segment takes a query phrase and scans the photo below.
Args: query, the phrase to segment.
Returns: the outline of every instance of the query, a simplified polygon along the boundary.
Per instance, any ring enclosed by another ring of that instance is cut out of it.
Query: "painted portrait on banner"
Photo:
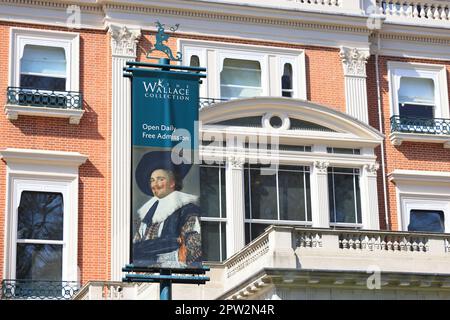
[[[179,75],[173,73],[167,74],[159,70],[138,70],[133,74],[132,141],[132,202],[131,263],[138,267],[155,267],[172,268],[201,267],[202,260],[199,194],[199,169],[194,158],[199,149],[194,142],[195,130],[198,117],[198,77],[183,74]]]

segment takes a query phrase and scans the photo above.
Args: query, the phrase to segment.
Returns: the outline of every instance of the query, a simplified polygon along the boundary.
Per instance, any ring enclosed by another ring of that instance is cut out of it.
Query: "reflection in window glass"
[[[398,89],[399,111],[399,115],[403,117],[409,117],[430,119],[434,119],[435,94],[434,83],[433,79],[409,77],[401,77],[400,82],[400,88]]]
[[[330,223],[344,223],[359,224],[362,222],[361,217],[361,205],[359,181],[359,169],[334,168],[328,168],[329,206],[330,204]]]
[[[20,86],[23,88],[27,88],[62,91],[66,90],[66,58],[64,48],[32,45],[25,45],[23,55],[20,62]]]
[[[408,226],[408,231],[433,232],[437,232],[441,233],[445,232],[445,228],[444,219],[445,219],[443,211],[427,210],[410,210],[410,222]]]
[[[225,176],[225,169],[223,165],[201,165],[200,170],[200,175],[201,195],[200,199],[202,227],[202,248],[204,260],[209,261],[222,261],[226,259],[226,199]]]
[[[221,96],[222,99],[227,99],[249,97],[259,96],[262,94],[261,73],[261,67],[259,61],[235,59],[225,58],[223,64],[223,68],[220,74]]]
[[[63,197],[61,193],[22,191],[18,212],[17,241],[16,274],[16,279],[39,280],[62,280],[62,276],[63,222],[64,215],[63,210]],[[61,244],[53,243],[60,240]],[[47,241],[52,243],[44,243]]]
[[[276,169],[247,164],[244,172],[245,190],[245,208],[246,230],[246,244],[263,232],[265,228],[271,224],[277,224],[279,220],[303,223],[312,220],[310,215],[311,209],[310,180],[309,167],[297,166],[280,166]]]

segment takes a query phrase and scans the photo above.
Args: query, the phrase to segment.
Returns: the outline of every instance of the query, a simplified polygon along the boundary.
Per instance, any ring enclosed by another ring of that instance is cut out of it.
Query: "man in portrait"
[[[133,265],[138,266],[176,267],[197,266],[201,263],[201,240],[199,216],[198,196],[182,192],[184,178],[192,166],[184,163],[176,165],[171,162],[171,151],[153,151],[144,154],[137,167],[135,173],[136,183],[142,192],[151,198],[137,210],[138,218],[133,239]]]

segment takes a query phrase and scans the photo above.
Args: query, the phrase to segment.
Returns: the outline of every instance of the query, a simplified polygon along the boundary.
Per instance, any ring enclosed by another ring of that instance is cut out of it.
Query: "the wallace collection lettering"
[[[149,82],[143,81],[145,92],[145,97],[148,98],[160,99],[177,100],[184,100],[189,101],[190,97],[189,86],[182,87],[178,84],[171,88],[170,84],[166,80],[162,79],[157,79],[159,80],[153,82]]]

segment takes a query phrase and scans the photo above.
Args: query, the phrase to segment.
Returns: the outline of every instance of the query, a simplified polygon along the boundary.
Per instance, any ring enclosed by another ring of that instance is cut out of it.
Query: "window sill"
[[[4,110],[8,120],[17,120],[19,115],[21,115],[47,117],[65,118],[69,119],[69,124],[79,124],[82,117],[85,111],[84,110],[70,109],[64,109],[43,107],[29,106],[17,105],[5,104]]]
[[[444,148],[450,148],[450,135],[428,134],[407,133],[393,132],[389,136],[391,143],[395,146],[400,146],[404,141],[413,142],[438,143],[442,143]]]

